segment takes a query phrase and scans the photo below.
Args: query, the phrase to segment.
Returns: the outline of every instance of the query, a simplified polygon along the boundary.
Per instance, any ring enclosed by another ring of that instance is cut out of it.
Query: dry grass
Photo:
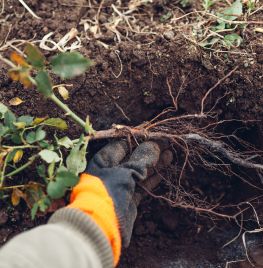
[[[78,27],[78,33],[71,37],[73,30],[60,40],[54,40],[52,31],[48,33],[39,40],[35,40],[36,43],[40,43],[40,47],[45,50],[52,51],[65,51],[79,49],[84,40],[94,41],[95,40],[106,49],[110,49],[124,41],[127,42],[137,43],[141,45],[148,45],[155,41],[158,36],[168,41],[185,40],[186,43],[191,43],[198,47],[209,51],[219,57],[224,53],[228,53],[247,56],[254,55],[254,51],[250,50],[249,45],[244,49],[240,49],[234,45],[230,48],[224,45],[224,37],[226,34],[237,33],[241,35],[245,41],[248,33],[255,34],[254,30],[259,28],[263,25],[263,21],[258,19],[260,13],[263,13],[263,8],[260,1],[255,1],[255,6],[252,11],[246,6],[248,1],[244,1],[244,13],[237,20],[231,21],[224,18],[220,18],[217,14],[217,10],[222,10],[230,5],[234,1],[217,1],[209,10],[205,10],[202,6],[202,1],[194,1],[191,11],[187,11],[180,6],[180,1],[172,1],[165,5],[157,4],[153,1],[146,0],[116,1],[110,2],[89,0],[87,4],[83,4],[82,1],[70,1],[60,0],[59,3],[64,6],[74,6],[79,7],[80,5],[88,7],[87,12],[80,20]],[[217,23],[218,19],[230,24],[232,28],[214,32],[213,28]],[[35,19],[40,19],[24,0],[18,0]],[[219,40],[210,46],[204,46],[203,44],[214,38]],[[114,35],[114,41],[109,44],[104,38],[108,35]],[[16,40],[6,41],[2,50],[13,43],[17,44]],[[4,13],[5,7],[5,0],[1,0],[1,9],[0,16]],[[88,12],[91,10],[96,11],[92,15]],[[157,11],[157,9],[162,9],[162,11]]]

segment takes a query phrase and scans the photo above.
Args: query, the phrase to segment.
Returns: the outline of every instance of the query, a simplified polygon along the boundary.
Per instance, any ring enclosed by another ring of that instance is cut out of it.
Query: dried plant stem
[[[40,17],[35,14],[23,0],[18,0],[30,14],[34,17],[38,19],[42,19]]]
[[[9,60],[5,58],[0,54],[0,60],[6,64],[10,67],[13,68],[17,68],[17,67],[14,63]]]

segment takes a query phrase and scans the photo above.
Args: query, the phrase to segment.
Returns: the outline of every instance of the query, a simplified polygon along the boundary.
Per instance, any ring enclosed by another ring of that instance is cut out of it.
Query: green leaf
[[[41,124],[43,124],[53,127],[57,128],[61,130],[66,130],[68,128],[67,124],[63,119],[59,118],[50,118],[46,120]]]
[[[173,14],[173,13],[169,11],[170,12],[168,12],[160,17],[160,20],[161,22],[165,22],[172,18]]]
[[[46,136],[46,132],[40,128],[39,127],[36,131],[32,131],[28,133],[26,137],[26,141],[30,144],[34,144],[32,143],[43,140]]]
[[[49,144],[47,148],[46,149],[53,151],[55,150],[55,146],[53,144]]]
[[[74,174],[66,169],[64,166],[62,166],[58,168],[57,173],[55,178],[56,179],[48,183],[47,190],[48,194],[51,198],[56,199],[63,197],[67,188],[67,187],[71,187],[75,186],[78,182],[79,181],[79,177]]]
[[[83,145],[80,143],[76,144],[72,149],[69,155],[66,160],[67,169],[77,175],[85,170],[87,165],[86,156],[86,151],[88,143],[88,140],[86,140]]]
[[[25,49],[25,53],[27,56],[27,60],[32,66],[36,68],[40,68],[40,69],[44,67],[45,62],[45,58],[38,48],[30,43],[27,43]]]
[[[53,199],[58,199],[63,197],[66,191],[66,188],[63,182],[59,180],[60,181],[53,181],[49,182],[48,186],[47,187],[47,192],[49,196]]]
[[[33,205],[33,206],[31,210],[31,219],[34,220],[36,216],[39,206],[37,202]]]
[[[213,1],[209,0],[203,0],[203,3],[202,4],[205,10],[207,11],[214,3]]]
[[[0,195],[0,200],[3,200],[6,196],[3,190],[2,192],[1,190]],[[1,175],[1,171],[0,173]]]
[[[39,154],[42,159],[46,162],[50,164],[50,163],[55,162],[59,162],[60,160],[60,158],[57,153],[46,149],[45,149],[41,151],[40,150]]]
[[[233,47],[237,47],[241,45],[242,39],[238,34],[234,33],[232,34],[228,34],[224,36],[223,44],[227,47],[229,48]]]
[[[35,78],[35,80],[37,84],[37,90],[45,96],[47,97],[51,95],[52,95],[53,91],[52,90],[52,83],[50,78],[47,72],[45,71],[40,71]]]
[[[29,132],[26,136],[26,141],[30,144],[34,143],[36,140],[35,139],[36,135],[35,131],[33,131]]]
[[[9,110],[7,106],[6,106],[2,103],[0,101],[0,119],[3,119],[6,112]]]
[[[224,19],[226,20],[233,21],[243,14],[243,5],[240,0],[236,0],[231,6],[227,8],[220,14],[218,14],[219,17]],[[219,23],[223,21],[219,19]]]
[[[39,209],[41,212],[46,212],[46,211],[49,207],[51,204],[51,203],[50,199],[46,196],[45,197],[41,199],[38,201]]]
[[[41,148],[46,149],[50,149],[49,146],[50,148],[50,143],[49,145],[48,141],[44,140],[40,141],[39,142],[39,146],[40,144]]]
[[[8,163],[12,161],[17,151],[18,150],[13,150],[7,154],[6,159],[7,163]]]
[[[63,184],[67,187],[71,187],[75,186],[78,182],[79,181],[79,177],[73,173],[67,170],[61,170],[63,171],[58,171],[58,172],[56,176],[56,181],[60,181],[64,183]]]
[[[72,141],[69,137],[66,136],[62,138],[57,141],[58,143],[58,145],[63,146],[68,149],[74,146],[74,145]]]
[[[20,135],[18,134],[20,133],[14,133],[11,137],[12,142],[16,144],[22,144],[22,140]]]
[[[21,116],[17,118],[17,122],[22,122],[26,124],[26,126],[30,126],[32,123],[34,119],[33,117],[29,116]]]
[[[24,129],[26,127],[26,123],[24,122],[15,122],[13,123],[17,128],[18,129]]]
[[[180,2],[180,4],[183,8],[187,8],[187,7],[191,6],[191,0],[180,0],[179,4]]]
[[[222,21],[220,23],[214,27],[212,27],[212,31],[216,31],[214,32],[226,29],[226,22]]]
[[[38,128],[36,132],[36,141],[40,141],[44,139],[46,136],[46,132],[40,128]]]
[[[0,137],[3,137],[7,132],[8,134],[9,128],[0,123]]]
[[[92,65],[92,62],[88,59],[81,55],[80,53],[76,52],[67,52],[65,53],[61,53],[54,57],[51,61],[52,71],[57,75],[64,79],[72,78],[82,74],[86,71],[86,69]]]
[[[4,115],[4,124],[8,127],[13,130],[15,130],[15,124],[14,126],[13,122],[16,122],[16,118],[14,114],[10,111],[8,110]]]
[[[42,164],[36,167],[37,172],[40,177],[45,178],[46,176],[46,169],[44,164]]]

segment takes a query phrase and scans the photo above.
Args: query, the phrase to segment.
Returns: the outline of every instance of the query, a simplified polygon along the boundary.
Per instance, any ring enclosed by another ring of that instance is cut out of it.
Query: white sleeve
[[[113,258],[111,248],[108,242],[101,231],[89,217],[80,211],[73,209],[64,208],[54,214],[49,224],[43,225],[26,232],[19,234],[0,249],[0,268],[108,268],[113,267]]]

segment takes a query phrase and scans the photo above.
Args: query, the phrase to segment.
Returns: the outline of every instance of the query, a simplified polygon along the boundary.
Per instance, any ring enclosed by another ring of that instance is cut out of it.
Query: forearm
[[[74,267],[83,268],[96,268],[113,267],[113,260],[112,251],[109,243],[100,229],[89,216],[76,209],[65,208],[56,212],[51,218],[49,224],[38,227],[19,235],[6,244],[0,251],[1,267],[6,268],[16,267],[17,268],[23,267],[32,268],[38,267],[39,268],[45,267],[56,268],[70,268]]]

